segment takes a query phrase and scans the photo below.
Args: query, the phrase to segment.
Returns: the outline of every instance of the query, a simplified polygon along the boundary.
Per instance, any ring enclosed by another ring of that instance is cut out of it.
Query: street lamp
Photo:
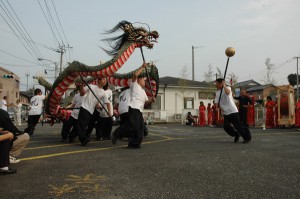
[[[39,58],[37,59],[40,61],[44,61],[42,60],[47,61],[48,61],[54,64],[55,66],[55,75],[54,76],[56,80],[57,76],[58,64],[58,63],[47,59]]]
[[[195,76],[194,63],[194,49],[206,47],[204,46],[196,46],[198,47],[192,46],[192,80],[194,81],[195,80]]]

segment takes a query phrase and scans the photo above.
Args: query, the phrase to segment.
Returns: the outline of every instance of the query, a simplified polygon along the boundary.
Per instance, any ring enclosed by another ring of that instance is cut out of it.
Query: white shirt
[[[74,104],[74,108],[71,114],[71,115],[73,118],[78,119],[79,111],[80,106],[81,107],[83,99],[85,95],[81,96],[80,93],[77,93],[74,97],[72,101],[72,104]],[[77,107],[78,109],[76,109]]]
[[[113,115],[112,99],[112,91],[109,89],[108,88],[105,92],[105,96],[103,97],[101,102],[103,106],[104,106],[107,111],[108,111],[106,103],[107,104],[108,104],[109,107],[110,105],[110,113],[108,114]],[[106,111],[102,108],[100,112],[100,117],[109,117],[109,116]]]
[[[15,112],[16,114],[20,114],[22,110],[22,103],[18,103],[16,109],[15,107]]]
[[[43,110],[43,100],[45,99],[45,95],[36,95],[32,97],[30,101],[31,104],[30,107],[29,115],[41,115]]]
[[[137,82],[137,79],[136,81],[131,83],[130,88],[130,102],[129,106],[132,108],[141,110],[139,111],[142,112],[143,112],[144,107],[145,103],[148,99],[148,98],[145,91],[143,89]]]
[[[84,89],[86,93],[85,97],[83,99],[82,103],[82,107],[88,111],[92,114],[93,114],[96,104],[97,106],[98,100],[96,98],[87,86],[83,88]],[[96,85],[89,85],[91,89],[95,94],[99,100],[104,96],[104,90]]]
[[[1,102],[1,109],[5,110],[6,112],[7,110],[7,105],[6,107],[7,103],[6,100],[2,99]]]
[[[127,89],[122,92],[121,93],[119,96],[119,103],[118,110],[119,114],[122,114],[128,112],[130,101],[130,89]]]
[[[220,104],[219,104],[223,111],[224,111],[224,115],[227,115],[238,112],[238,110],[234,102],[233,96],[232,95],[231,88],[229,87],[227,87],[230,91],[229,95],[228,93],[227,95],[223,87],[223,89],[221,97]],[[219,98],[220,94],[220,90],[219,90],[216,92],[215,103],[218,103]]]

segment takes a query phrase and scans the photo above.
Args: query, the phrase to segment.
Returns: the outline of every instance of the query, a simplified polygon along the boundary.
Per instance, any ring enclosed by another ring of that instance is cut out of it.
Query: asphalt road
[[[127,144],[125,139],[118,141],[116,146],[112,146],[110,141],[93,141],[83,148],[79,143],[69,144],[60,142],[60,134],[61,124],[56,124],[51,127],[47,124],[39,124],[29,144],[20,157],[21,163],[10,165],[18,170],[17,174],[4,176],[0,176],[0,199],[25,198],[31,199],[66,198],[85,198],[132,199],[149,198],[153,199],[164,198],[185,198],[189,199],[210,198],[300,198],[300,132],[296,129],[270,129],[264,131],[260,128],[251,129],[253,140],[250,144],[233,143],[233,138],[229,137],[221,128],[183,126],[171,124],[157,125],[149,125],[150,135],[145,138],[141,149],[126,149]]]

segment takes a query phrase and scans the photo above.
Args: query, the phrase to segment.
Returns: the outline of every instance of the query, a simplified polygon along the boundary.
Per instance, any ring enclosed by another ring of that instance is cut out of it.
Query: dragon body
[[[74,83],[75,79],[79,77],[90,77],[95,79],[113,76],[124,64],[129,58],[132,54],[136,48],[146,47],[152,49],[154,40],[158,39],[158,33],[155,31],[147,31],[143,28],[136,28],[130,23],[126,21],[122,21],[116,26],[111,30],[106,33],[113,33],[119,30],[124,31],[123,35],[109,39],[105,39],[110,45],[112,49],[111,51],[105,50],[109,55],[113,56],[112,59],[102,64],[95,66],[88,66],[84,64],[77,61],[70,63],[68,67],[63,71],[55,81],[49,94],[46,103],[45,109],[46,113],[54,117],[64,120],[69,118],[71,111],[60,108],[60,102],[63,95],[72,83]],[[115,45],[111,45],[113,41],[115,41]],[[119,75],[115,79],[118,79]],[[154,78],[152,82],[155,82]]]

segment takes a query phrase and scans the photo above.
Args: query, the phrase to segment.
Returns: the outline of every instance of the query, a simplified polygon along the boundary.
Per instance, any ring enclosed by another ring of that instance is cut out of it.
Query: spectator
[[[205,115],[206,111],[206,108],[203,102],[203,101],[200,102],[199,111],[199,126],[203,127],[204,125],[205,127],[206,121],[206,113]]]
[[[274,120],[274,111],[275,103],[272,99],[270,95],[269,97],[268,95],[267,100],[265,103],[266,113],[266,128],[273,128],[275,127]]]
[[[3,129],[1,129],[0,134],[0,175],[14,174],[18,171],[15,169],[10,168],[9,152],[10,144],[11,140],[13,140],[14,136],[13,134],[7,131],[3,131]]]
[[[187,114],[186,121],[187,119],[186,125],[193,125],[195,122],[193,115],[190,113],[192,112],[188,112]]]
[[[10,151],[10,163],[17,163],[21,161],[15,158],[15,157],[19,156],[28,143],[30,138],[28,134],[26,133],[24,133],[17,129],[17,128],[12,122],[7,112],[1,109],[0,110],[0,125],[3,129],[4,130],[13,133],[14,137],[12,144],[11,142],[12,147]]]
[[[16,104],[17,105],[12,104],[13,107],[15,107],[14,111],[15,111],[14,119],[15,123],[15,125],[21,126],[21,118],[22,104],[19,99],[17,99]]]
[[[1,101],[1,107],[0,108],[6,111],[7,113],[7,107],[10,105],[7,105],[7,96],[6,97],[5,95]]]
[[[212,125],[212,110],[211,103],[208,103],[207,110],[207,125],[210,126]]]

